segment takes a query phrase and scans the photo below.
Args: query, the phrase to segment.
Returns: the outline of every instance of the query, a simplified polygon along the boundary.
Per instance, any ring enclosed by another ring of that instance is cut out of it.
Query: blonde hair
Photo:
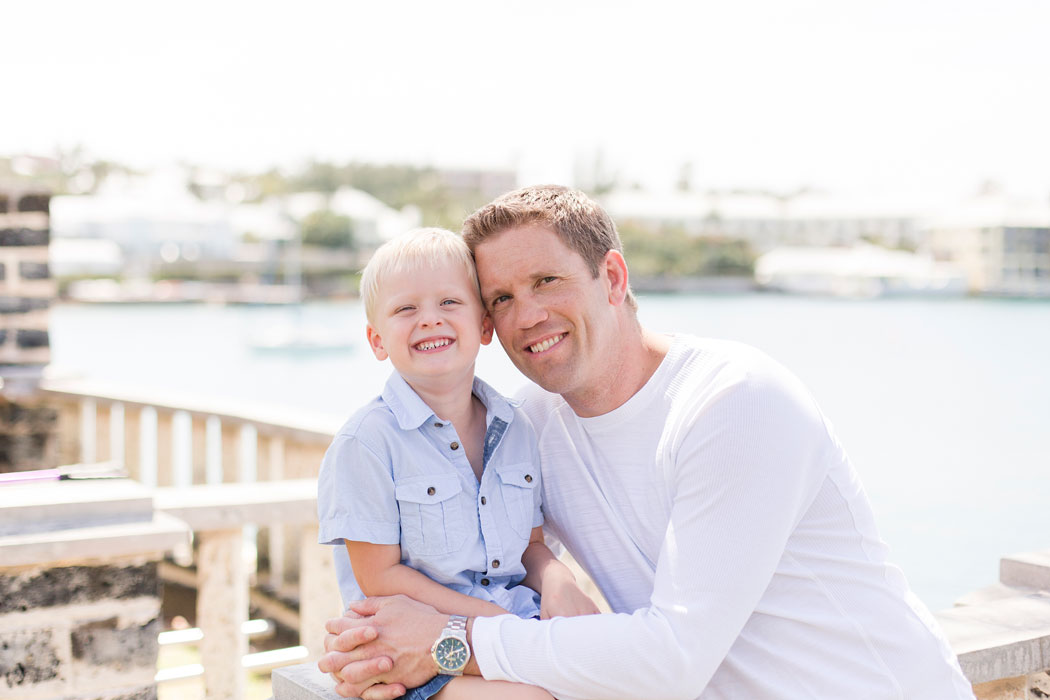
[[[479,290],[476,270],[471,253],[460,235],[441,228],[421,228],[409,231],[385,243],[377,249],[363,270],[360,285],[360,295],[363,301],[368,322],[373,325],[377,297],[386,277],[392,274],[428,268],[435,269],[446,264],[460,264],[467,272],[475,291]]]

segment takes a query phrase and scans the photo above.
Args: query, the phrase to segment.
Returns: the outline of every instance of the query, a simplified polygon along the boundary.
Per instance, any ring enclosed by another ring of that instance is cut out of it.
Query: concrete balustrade
[[[309,654],[307,663],[273,670],[274,700],[336,700],[332,681],[315,669],[321,651],[323,622],[341,610],[329,549],[316,544],[315,482],[320,460],[339,423],[327,417],[269,413],[230,404],[216,405],[187,400],[162,401],[80,384],[50,383],[43,393],[58,408],[59,449],[66,464],[87,456],[110,459],[143,484],[163,484],[155,492],[156,510],[189,525],[199,542],[195,583],[200,591],[199,624],[204,633],[204,671],[208,698],[240,699],[243,694],[243,667],[247,645],[240,628],[247,618],[249,583],[254,573],[243,555],[244,528],[261,528],[268,538],[260,547],[269,560],[270,583],[276,588],[298,581],[300,606],[298,620],[301,639]],[[1050,550],[1012,555],[1002,558],[1000,583],[964,597],[955,607],[936,614],[979,700],[1035,699],[1050,695],[1050,556]],[[77,545],[56,545],[55,556],[74,551]]]

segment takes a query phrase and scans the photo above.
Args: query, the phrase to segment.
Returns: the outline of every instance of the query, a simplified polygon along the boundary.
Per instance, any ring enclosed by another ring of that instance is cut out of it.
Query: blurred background
[[[919,597],[935,610],[996,579],[999,555],[1050,546],[1046,509],[1050,440],[1050,180],[1049,4],[1038,0],[883,2],[745,0],[733,3],[537,2],[359,3],[309,1],[280,6],[255,3],[33,2],[5,7],[0,122],[0,187],[50,193],[50,270],[58,293],[49,313],[51,379],[78,379],[152,395],[241,402],[339,419],[381,389],[387,371],[368,353],[356,287],[359,271],[377,245],[416,225],[458,226],[473,209],[508,189],[546,181],[577,186],[598,199],[618,223],[645,324],[656,330],[731,338],[757,345],[804,378],[839,433],[868,489],[881,530]],[[479,359],[479,373],[508,393],[525,381],[492,345]]]

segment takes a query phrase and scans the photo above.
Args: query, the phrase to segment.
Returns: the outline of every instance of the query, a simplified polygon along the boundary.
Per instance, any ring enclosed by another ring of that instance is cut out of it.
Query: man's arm
[[[819,412],[798,382],[775,373],[748,379],[719,393],[717,398],[699,407],[699,412],[675,459],[671,516],[657,564],[650,606],[631,614],[597,615],[539,621],[511,617],[477,618],[471,629],[472,650],[486,679],[531,683],[544,687],[563,700],[631,698],[661,700],[692,700],[702,692],[753,612],[776,569],[791,531],[813,498],[823,476],[823,452],[830,443]],[[383,639],[402,606],[394,602],[373,618]],[[378,644],[360,648],[354,660],[375,658]],[[409,660],[388,654],[395,662],[395,671],[385,676],[401,679],[399,666]],[[406,610],[405,616],[421,626],[424,621]],[[368,700],[390,696],[365,694]],[[409,639],[398,637],[397,644],[409,644]]]

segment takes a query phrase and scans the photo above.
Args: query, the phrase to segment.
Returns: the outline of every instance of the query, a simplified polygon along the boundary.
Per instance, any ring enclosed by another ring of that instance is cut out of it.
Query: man
[[[616,614],[528,621],[505,616],[468,620],[469,674],[542,686],[562,700],[648,698],[664,700],[704,698],[972,698],[971,690],[947,644],[897,568],[888,563],[867,500],[848,459],[807,391],[792,375],[761,353],[738,344],[653,333],[639,326],[618,235],[608,215],[583,193],[546,185],[510,192],[475,213],[464,223],[464,236],[474,253],[483,298],[502,345],[516,366],[545,391],[527,390],[523,407],[536,427],[544,473],[543,495],[546,524],[593,577]],[[330,621],[321,670],[341,677],[339,693],[374,700],[393,697],[439,672],[429,652],[449,618],[406,598],[361,601],[346,616]]]

